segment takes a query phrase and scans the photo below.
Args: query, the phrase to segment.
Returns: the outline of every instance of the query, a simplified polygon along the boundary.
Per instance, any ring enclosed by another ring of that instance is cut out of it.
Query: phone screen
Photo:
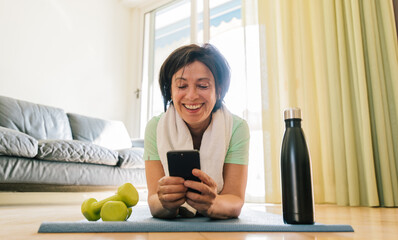
[[[168,165],[169,171],[170,176],[176,176],[184,178],[186,180],[200,181],[200,179],[196,177],[192,174],[192,170],[196,168],[196,169],[200,169],[200,158],[199,151],[195,150],[184,150],[180,151],[175,150],[167,152]],[[198,191],[191,189],[188,191],[198,192]]]

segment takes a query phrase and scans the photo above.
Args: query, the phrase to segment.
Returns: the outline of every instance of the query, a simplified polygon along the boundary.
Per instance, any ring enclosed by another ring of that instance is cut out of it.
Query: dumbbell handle
[[[103,205],[104,204],[109,201],[122,201],[119,195],[115,194],[115,195],[109,197],[102,200],[98,202],[96,202],[92,204],[92,208],[97,210],[98,211],[100,210]]]

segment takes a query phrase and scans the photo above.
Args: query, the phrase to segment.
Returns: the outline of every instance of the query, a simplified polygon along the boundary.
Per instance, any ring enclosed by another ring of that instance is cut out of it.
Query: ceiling
[[[159,0],[120,0],[121,3],[126,6],[131,7],[136,7],[149,4]]]

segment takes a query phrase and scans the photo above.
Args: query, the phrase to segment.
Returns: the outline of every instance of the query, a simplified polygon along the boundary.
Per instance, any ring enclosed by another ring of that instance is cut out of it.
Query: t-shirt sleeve
[[[157,127],[160,117],[153,117],[146,125],[144,141],[144,160],[160,160],[160,159],[157,148]]]
[[[234,115],[234,121],[230,143],[224,163],[230,163],[244,165],[248,164],[250,137],[250,133],[248,125],[246,121]]]

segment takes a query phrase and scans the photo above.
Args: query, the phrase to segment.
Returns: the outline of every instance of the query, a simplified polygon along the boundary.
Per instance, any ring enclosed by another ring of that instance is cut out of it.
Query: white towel
[[[225,106],[223,106],[214,113],[213,113],[211,122],[203,135],[200,150],[200,158],[201,170],[210,176],[217,184],[217,188],[218,194],[223,189],[223,168],[224,162],[229,146],[232,133],[233,119],[232,115]],[[157,129],[157,141],[158,151],[166,176],[169,176],[167,157],[167,152],[171,150],[193,150],[193,142],[192,137],[186,124],[175,109],[173,105],[171,104],[165,114],[163,114],[159,121]]]

